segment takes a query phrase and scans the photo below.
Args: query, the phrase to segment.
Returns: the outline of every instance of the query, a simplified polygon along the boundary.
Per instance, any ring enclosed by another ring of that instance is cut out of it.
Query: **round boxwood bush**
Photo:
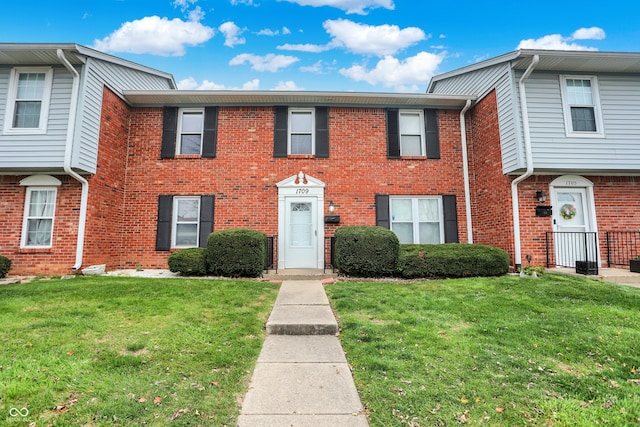
[[[249,229],[229,229],[214,232],[209,235],[205,258],[208,272],[214,275],[229,277],[260,277],[265,268],[266,252],[266,233]]]
[[[5,278],[9,271],[11,267],[12,261],[8,258],[4,256],[0,255],[0,278]]]
[[[181,249],[174,252],[169,256],[168,260],[169,270],[172,272],[178,272],[186,276],[199,276],[207,274],[207,269],[205,259],[205,248],[187,248],[185,249]]]
[[[392,276],[396,269],[399,253],[399,242],[397,236],[391,230],[378,226],[347,226],[336,229],[335,236],[335,253],[334,258],[336,266],[341,273],[349,276],[366,277],[379,277]]]

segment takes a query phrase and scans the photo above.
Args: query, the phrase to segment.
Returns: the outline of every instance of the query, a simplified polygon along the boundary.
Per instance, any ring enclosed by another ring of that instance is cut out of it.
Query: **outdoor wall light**
[[[536,198],[540,203],[544,203],[546,200],[547,196],[545,192],[541,190],[537,190],[539,191],[536,191]]]
[[[328,210],[331,214],[332,213],[335,211],[335,207],[333,201],[329,201],[329,205]]]

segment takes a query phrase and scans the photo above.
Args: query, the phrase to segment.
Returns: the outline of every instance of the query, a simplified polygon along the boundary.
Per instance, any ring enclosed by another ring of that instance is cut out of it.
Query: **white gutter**
[[[526,99],[525,82],[533,71],[539,60],[539,54],[533,56],[531,63],[522,76],[519,81],[519,91],[522,119],[524,139],[525,156],[525,160],[527,168],[524,174],[514,179],[511,186],[512,194],[512,205],[514,234],[515,266],[519,270],[522,264],[520,229],[519,202],[518,197],[518,184],[532,175],[534,171],[532,151],[530,134],[528,116],[528,112]]]
[[[73,76],[73,80],[66,142],[65,146],[64,165],[64,171],[69,175],[81,183],[81,197],[76,250],[76,259],[72,269],[77,271],[82,265],[87,212],[89,185],[87,180],[73,170],[71,166],[71,162],[76,124],[76,118],[78,103],[78,97],[80,81],[80,77],[78,73],[65,56],[63,49],[57,49],[57,55],[62,63]]]
[[[472,224],[471,203],[470,196],[469,173],[467,145],[465,113],[470,109],[472,103],[472,99],[468,99],[465,106],[460,113],[461,141],[462,145],[463,165],[464,182],[465,204],[466,217],[467,227],[468,243],[473,244],[473,231]]]

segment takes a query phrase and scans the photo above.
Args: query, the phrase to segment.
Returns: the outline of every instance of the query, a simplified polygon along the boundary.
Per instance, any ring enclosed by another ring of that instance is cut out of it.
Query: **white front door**
[[[590,220],[590,213],[587,190],[583,188],[562,188],[556,187],[554,192],[553,211],[554,231],[556,231],[555,239],[556,265],[567,267],[575,267],[575,261],[596,261],[596,248],[593,234],[585,234],[593,231]]]
[[[317,268],[318,244],[317,198],[287,197],[285,201],[286,210],[285,217],[285,268]]]

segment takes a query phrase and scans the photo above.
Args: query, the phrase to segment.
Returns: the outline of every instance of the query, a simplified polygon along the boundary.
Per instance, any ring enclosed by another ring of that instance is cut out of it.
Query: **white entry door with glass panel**
[[[285,268],[317,268],[318,243],[317,198],[288,197],[285,203],[286,208],[285,229],[285,251],[286,255],[285,262]]]
[[[554,220],[556,265],[567,267],[575,267],[575,261],[596,261],[596,244],[594,237],[589,219],[589,211],[587,201],[587,192],[585,188],[555,188],[554,213]]]

